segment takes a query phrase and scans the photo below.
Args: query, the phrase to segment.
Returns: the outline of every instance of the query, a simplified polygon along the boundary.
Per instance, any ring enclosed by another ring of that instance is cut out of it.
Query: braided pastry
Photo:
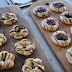
[[[22,39],[21,41],[16,43],[15,46],[14,46],[17,53],[27,56],[32,54],[33,50],[35,50],[35,44],[31,42],[27,39]]]
[[[7,38],[4,36],[5,35],[0,33],[0,47],[3,43],[4,45],[7,41]]]
[[[50,9],[56,12],[62,12],[66,11],[66,4],[64,2],[60,1],[57,1],[50,4]]]
[[[27,36],[28,34],[28,30],[23,26],[18,25],[14,25],[12,29],[11,31],[10,29],[10,36],[11,36],[17,39],[22,39],[22,38]]]
[[[44,72],[44,66],[42,64],[42,60],[38,59],[39,58],[33,59],[34,58],[29,58],[25,60],[25,63],[22,67],[22,71],[25,72]]]
[[[66,57],[71,64],[72,64],[72,47],[68,49],[66,53]]]
[[[72,12],[64,11],[66,12],[64,12],[60,15],[60,19],[63,23],[68,24],[72,24]]]
[[[13,13],[7,13],[3,14],[1,18],[1,22],[2,22],[6,25],[10,25],[16,22],[17,20],[17,18],[15,14]]]
[[[58,20],[55,18],[47,18],[43,20],[41,24],[43,28],[49,31],[56,31],[59,26]]]
[[[8,53],[7,51],[4,51],[0,52],[0,70],[9,69],[13,67],[14,65],[15,56],[11,53]]]
[[[38,17],[45,17],[49,15],[50,14],[50,10],[47,8],[43,6],[37,6],[33,9],[33,13]]]
[[[57,45],[62,46],[68,46],[71,42],[71,38],[68,32],[67,34],[65,31],[58,31],[54,32],[51,36],[51,40]]]

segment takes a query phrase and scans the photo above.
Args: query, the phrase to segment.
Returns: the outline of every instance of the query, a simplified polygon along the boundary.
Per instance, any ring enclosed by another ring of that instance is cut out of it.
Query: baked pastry
[[[23,55],[27,56],[32,54],[35,49],[35,44],[31,42],[27,39],[22,39],[21,41],[16,43],[14,47],[15,47],[16,52],[22,55]]]
[[[72,47],[68,49],[66,53],[66,57],[71,64],[72,64]]]
[[[36,15],[38,17],[45,17],[49,15],[50,14],[50,10],[47,8],[43,6],[36,6],[33,10],[34,15]]]
[[[64,31],[58,31],[54,32],[51,36],[51,40],[57,45],[62,46],[68,46],[71,42],[71,38],[69,34],[70,33],[68,33]]]
[[[15,56],[13,54],[6,51],[1,51],[0,54],[0,70],[9,69],[13,67],[14,65]]]
[[[38,59],[39,58],[33,59],[34,58],[29,58],[25,60],[25,64],[22,66],[22,72],[44,72],[44,66],[42,64],[42,60]]]
[[[50,9],[56,12],[62,12],[66,11],[66,4],[64,2],[60,1],[57,1],[50,4]]]
[[[28,34],[28,30],[23,26],[18,25],[14,25],[12,29],[11,31],[10,29],[10,36],[11,36],[17,39],[22,39],[22,38],[27,36]]]
[[[1,22],[2,22],[6,25],[10,25],[16,22],[17,22],[17,18],[15,14],[13,13],[7,13],[3,14],[1,18]]]
[[[58,20],[55,18],[47,18],[43,20],[41,24],[41,26],[45,29],[49,31],[56,31],[59,26]]]
[[[64,11],[66,12],[64,12],[60,15],[60,19],[63,23],[68,24],[72,24],[72,12]]]
[[[1,47],[3,43],[4,45],[7,41],[7,38],[3,35],[5,34],[0,33],[0,45]]]

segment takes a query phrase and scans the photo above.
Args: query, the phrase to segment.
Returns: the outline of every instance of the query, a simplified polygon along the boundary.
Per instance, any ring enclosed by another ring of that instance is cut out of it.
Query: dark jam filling
[[[66,12],[65,17],[70,18],[72,18],[72,14],[71,13],[67,13]]]
[[[51,25],[55,25],[55,24],[54,20],[49,20],[48,19],[47,24]]]
[[[67,36],[66,36],[62,34],[59,34],[55,37],[59,40],[63,40],[66,41],[68,39]]]
[[[59,8],[63,7],[65,5],[62,3],[56,3],[55,2],[54,7]]]
[[[37,12],[46,12],[46,9],[41,7],[41,8],[38,9]]]

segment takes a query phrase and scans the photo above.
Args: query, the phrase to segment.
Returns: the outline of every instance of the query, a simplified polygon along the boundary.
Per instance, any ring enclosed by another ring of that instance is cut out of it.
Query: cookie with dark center
[[[63,34],[58,34],[57,36],[56,34],[56,38],[59,40],[63,40],[65,41],[69,38],[65,35]]]
[[[72,14],[71,13],[67,13],[66,12],[65,17],[70,18],[72,18]]]
[[[56,3],[55,2],[54,7],[59,8],[63,7],[65,5],[62,3]]]
[[[47,23],[49,25],[55,25],[55,24],[54,20],[48,20]]]
[[[42,12],[46,12],[46,9],[41,7],[36,11],[41,13]]]

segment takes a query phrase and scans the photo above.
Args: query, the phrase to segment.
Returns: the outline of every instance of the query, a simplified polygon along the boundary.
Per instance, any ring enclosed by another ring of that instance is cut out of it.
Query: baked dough
[[[36,15],[38,17],[46,17],[50,14],[50,10],[47,8],[43,6],[36,6],[33,10],[34,15]]]
[[[28,34],[28,30],[23,26],[18,25],[14,25],[12,29],[11,31],[10,29],[10,36],[11,36],[17,39],[22,39],[22,38],[27,36]]]
[[[72,64],[72,47],[68,49],[66,53],[66,57],[71,64]]]
[[[62,46],[68,46],[71,42],[71,38],[69,34],[70,33],[68,33],[64,31],[58,31],[54,32],[51,36],[51,40],[57,45]],[[61,35],[61,36],[60,37],[60,35]],[[64,38],[63,39],[63,37],[64,37]]]
[[[44,66],[42,64],[42,60],[37,58],[36,59],[30,58],[29,58],[25,60],[25,63],[22,67],[22,71],[25,72],[44,72]]]
[[[16,43],[15,46],[14,46],[17,53],[27,56],[32,54],[35,49],[35,44],[31,42],[27,39],[22,39],[21,41]]]
[[[45,29],[49,31],[56,31],[59,26],[58,20],[55,18],[47,18],[43,20],[41,24],[41,26]]]
[[[0,70],[9,69],[13,67],[14,65],[15,56],[13,54],[6,51],[1,51],[0,54]]]
[[[57,1],[50,4],[50,9],[56,12],[62,12],[66,11],[66,4],[64,2],[60,1]]]
[[[63,23],[68,24],[72,24],[72,12],[64,11],[66,12],[64,12],[60,15],[60,19]]]
[[[1,18],[1,22],[2,22],[6,25],[10,25],[16,22],[17,22],[17,18],[15,14],[13,13],[7,13],[3,14]]]
[[[1,47],[3,43],[4,45],[7,41],[7,38],[3,35],[5,34],[0,33],[0,45]]]

